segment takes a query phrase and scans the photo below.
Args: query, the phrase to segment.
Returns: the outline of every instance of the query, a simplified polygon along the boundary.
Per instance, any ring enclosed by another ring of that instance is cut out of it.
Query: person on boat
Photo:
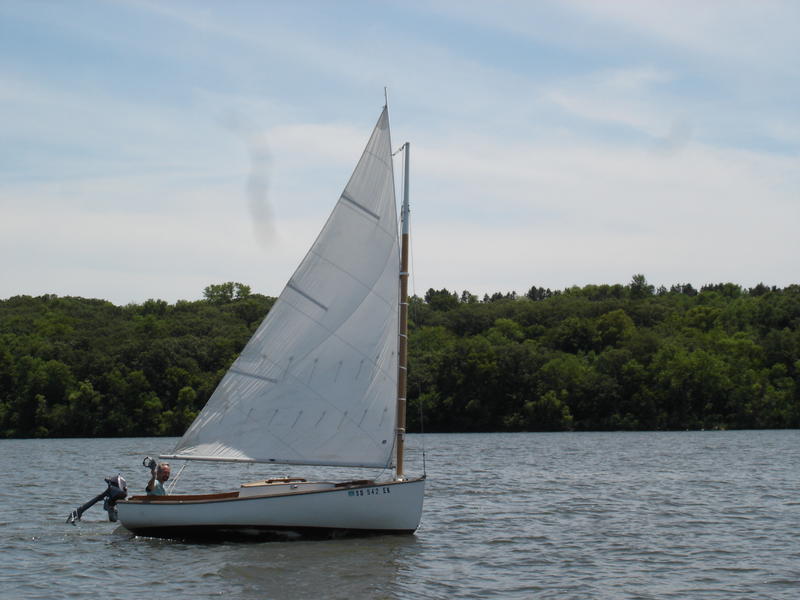
[[[170,475],[170,467],[168,463],[159,463],[156,468],[151,470],[151,477],[145,489],[148,495],[166,495],[166,491],[163,484],[167,481]]]

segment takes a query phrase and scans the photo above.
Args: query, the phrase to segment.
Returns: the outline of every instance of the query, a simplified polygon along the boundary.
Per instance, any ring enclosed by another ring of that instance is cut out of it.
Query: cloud
[[[648,67],[625,68],[591,73],[587,76],[555,84],[543,94],[546,99],[571,114],[582,118],[621,125],[635,129],[650,136],[663,136],[670,130],[670,120],[676,118],[668,112],[675,111],[674,107],[668,108],[663,100],[657,100],[659,85],[673,81],[675,76],[667,71]]]
[[[179,158],[185,169],[168,168],[144,173],[141,161],[120,175],[91,173],[73,177],[53,176],[35,182],[25,179],[0,185],[0,241],[2,297],[19,293],[97,296],[122,304],[155,296],[173,301],[180,298],[197,298],[210,282],[237,280],[252,285],[256,292],[277,295],[319,231],[360,154],[369,133],[338,125],[301,124],[263,129],[243,119],[234,135],[219,130],[220,140],[243,138],[250,148],[237,148],[239,158],[220,165],[209,158],[190,167],[190,155]],[[252,185],[261,185],[267,163],[248,163],[248,152],[266,153],[265,141],[280,155],[274,177],[270,177],[269,209],[275,209],[278,220],[271,223],[269,245],[259,245],[259,214],[254,214]],[[157,152],[179,151],[180,145],[153,150]],[[194,159],[203,154],[188,152]]]
[[[0,197],[4,218],[0,223],[0,253],[5,258],[0,265],[0,276],[10,293],[76,295],[103,297],[120,304],[155,297],[171,300],[200,297],[203,287],[213,282],[235,280],[251,284],[260,293],[277,294],[291,273],[291,266],[300,260],[321,224],[313,219],[283,219],[279,243],[267,252],[256,244],[244,203],[237,209],[218,207],[214,213],[207,210],[214,205],[197,190],[187,190],[177,202],[202,210],[167,213],[82,209],[75,204],[62,201],[58,186],[46,185],[35,192],[27,187],[23,197],[7,190]],[[107,185],[122,185],[123,180],[113,183],[96,182],[96,186],[83,181],[84,195],[102,194]],[[229,186],[203,192],[211,197],[227,197],[237,193]],[[254,282],[255,272],[261,276]]]
[[[711,1],[700,3],[685,0],[667,3],[652,0],[641,2],[617,2],[599,3],[588,0],[572,0],[570,4],[586,18],[618,26],[671,46],[680,48],[689,53],[719,60],[745,62],[747,68],[755,65],[779,72],[787,68],[796,72],[798,65],[774,60],[780,53],[797,51],[796,25],[800,20],[800,8],[795,2],[768,0],[756,3],[741,1],[735,2]]]
[[[535,282],[553,287],[587,283],[626,282],[631,274],[644,271],[651,281],[668,285],[686,280],[700,284],[721,279],[753,284],[765,278],[784,286],[793,281],[800,243],[793,231],[800,215],[796,200],[800,182],[798,159],[723,149],[692,143],[678,153],[667,155],[639,148],[602,144],[502,146],[485,141],[479,153],[463,148],[416,148],[418,180],[413,187],[414,226],[418,263],[427,275],[418,275],[423,287],[462,286],[478,294],[514,289],[522,291]],[[436,209],[426,204],[434,197]]]
[[[703,142],[729,146],[754,145],[785,153],[798,145],[796,107],[800,99],[800,61],[793,59],[800,54],[796,23],[800,22],[800,6],[792,2],[619,2],[572,0],[565,2],[541,2],[509,1],[489,5],[481,2],[438,3],[432,11],[463,21],[483,33],[488,30],[510,37],[519,53],[527,53],[529,67],[518,66],[516,72],[525,76],[536,100],[542,99],[573,116],[595,122],[632,128],[668,140],[676,134],[698,136]],[[540,103],[527,115],[588,133],[584,124],[570,124]],[[513,115],[517,93],[496,98]],[[594,136],[625,133],[606,128],[593,131]]]
[[[264,293],[277,294],[318,231],[356,163],[389,85],[395,145],[412,140],[412,222],[421,286],[467,288],[476,293],[599,282],[627,282],[636,271],[657,282],[725,280],[787,284],[797,273],[798,165],[797,7],[783,4],[521,2],[383,3],[344,13],[339,5],[234,5],[224,10],[211,5],[128,2],[93,5],[83,19],[64,20],[69,8],[0,7],[3,16],[50,46],[31,54],[27,35],[6,42],[7,58],[0,60],[0,249],[4,257],[0,295],[53,292],[108,297],[121,303],[151,297],[197,297],[213,281],[239,280]],[[272,223],[267,250],[256,242],[252,224]]]

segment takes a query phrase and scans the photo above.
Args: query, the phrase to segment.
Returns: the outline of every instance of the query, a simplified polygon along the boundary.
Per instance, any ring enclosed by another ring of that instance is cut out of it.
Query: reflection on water
[[[327,541],[253,545],[249,548],[238,548],[218,570],[218,575],[227,583],[234,585],[248,596],[256,597],[267,592],[272,598],[350,597],[370,598],[387,597],[387,590],[394,588],[404,560],[412,553],[416,544],[414,536],[384,537]]]
[[[142,456],[170,449],[173,440],[151,439],[99,440],[0,440],[0,458],[6,478],[0,508],[0,547],[5,561],[0,576],[0,598],[84,598],[88,589],[123,600],[152,596],[247,598],[487,598],[796,598],[800,576],[800,536],[794,535],[800,519],[800,431],[755,432],[427,435],[428,479],[422,525],[416,536],[388,536],[320,541],[202,544],[136,537],[107,520],[100,505],[90,509],[75,527],[64,523],[68,512],[104,489],[103,477],[122,471],[133,491],[144,487],[148,472],[140,466]],[[220,491],[246,481],[291,474],[310,478],[331,476],[328,470],[191,464],[178,483],[178,492]],[[419,465],[420,436],[409,436],[412,464]],[[336,478],[378,476],[355,469]]]

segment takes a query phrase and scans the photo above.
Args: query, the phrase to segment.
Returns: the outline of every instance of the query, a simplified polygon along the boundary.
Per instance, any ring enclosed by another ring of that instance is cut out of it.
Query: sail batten
[[[388,117],[384,109],[359,161],[322,230],[271,309],[170,457],[176,459],[360,467],[386,467],[392,465],[395,421],[393,414],[397,384],[398,280],[400,257]]]
[[[258,374],[245,372],[245,371],[232,368],[230,371],[238,375],[249,377],[265,381],[272,383],[277,383],[279,380],[272,378],[263,376]]]
[[[343,194],[341,198],[349,203],[356,208],[362,211],[376,220],[380,220],[380,216],[354,200],[347,195]]]
[[[287,284],[287,288],[288,288],[294,291],[322,309],[322,310],[327,311],[328,307],[324,305],[308,294],[304,292],[291,282],[291,281]]]

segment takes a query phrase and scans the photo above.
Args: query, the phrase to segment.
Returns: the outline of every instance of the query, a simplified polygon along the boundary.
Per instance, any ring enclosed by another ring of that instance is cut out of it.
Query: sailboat
[[[307,534],[327,536],[414,532],[420,524],[426,475],[408,477],[404,471],[407,342],[409,211],[409,143],[404,144],[404,191],[399,234],[388,110],[385,106],[354,171],[317,238],[265,318],[171,454],[160,455],[163,459],[344,467],[382,468],[390,474],[383,480],[308,481],[302,478],[276,478],[241,484],[238,490],[219,493],[130,497],[117,503],[119,521],[134,534],[169,538],[226,537],[247,534]]]

